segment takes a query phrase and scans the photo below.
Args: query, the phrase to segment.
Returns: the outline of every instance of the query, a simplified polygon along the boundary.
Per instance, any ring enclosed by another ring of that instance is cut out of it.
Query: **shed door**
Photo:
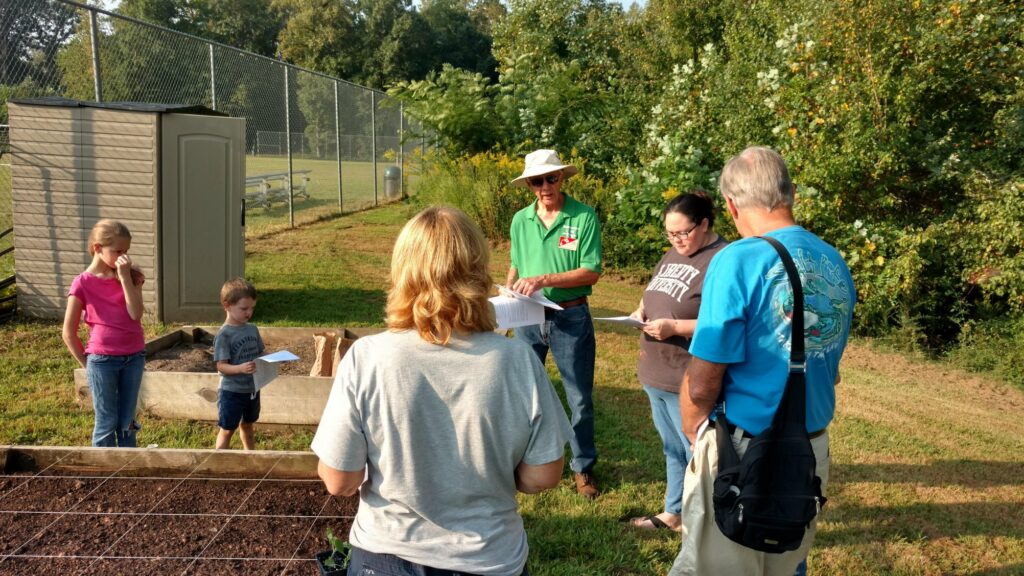
[[[161,222],[162,322],[223,322],[224,313],[219,301],[220,288],[227,279],[244,275],[244,234],[241,221],[244,186],[245,119],[183,114],[165,114],[162,118],[161,150],[162,172],[161,202],[162,210]]]

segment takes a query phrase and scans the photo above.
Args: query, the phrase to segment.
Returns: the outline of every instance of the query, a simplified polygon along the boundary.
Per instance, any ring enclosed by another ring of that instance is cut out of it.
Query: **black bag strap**
[[[806,436],[806,398],[805,375],[806,361],[804,337],[804,308],[802,284],[795,264],[787,249],[776,239],[765,236],[756,236],[766,241],[775,249],[781,259],[793,291],[793,306],[791,324],[792,329],[789,373],[783,395],[773,418],[772,427],[780,434]],[[723,470],[739,464],[739,458],[729,437],[728,423],[723,404],[718,404],[715,425],[718,435],[717,440],[719,451],[719,469]]]
[[[767,241],[776,251],[781,259],[789,280],[793,294],[793,305],[791,323],[791,346],[789,368],[789,375],[784,393],[773,421],[773,426],[792,429],[794,433],[806,434],[806,383],[805,378],[806,366],[804,320],[804,300],[801,280],[793,259],[786,248],[776,239],[766,236],[758,236],[758,238]]]
[[[804,337],[804,306],[802,284],[795,264],[787,249],[776,239],[766,236],[756,236],[768,242],[777,252],[783,264],[793,291],[792,331],[790,361],[790,374],[795,371],[804,372],[806,359]]]

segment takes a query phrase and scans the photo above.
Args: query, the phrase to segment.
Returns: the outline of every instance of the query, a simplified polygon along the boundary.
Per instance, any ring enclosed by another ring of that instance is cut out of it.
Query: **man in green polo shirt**
[[[545,322],[539,325],[516,328],[516,337],[528,343],[544,363],[549,349],[559,370],[570,409],[574,436],[570,443],[573,453],[570,465],[574,472],[577,491],[587,498],[594,499],[600,494],[593,472],[597,457],[594,435],[594,417],[592,397],[595,355],[595,337],[587,299],[601,273],[601,245],[599,223],[594,210],[561,192],[562,182],[579,171],[573,166],[563,164],[554,150],[538,150],[527,155],[523,174],[511,182],[515,186],[528,186],[535,194],[537,200],[515,214],[509,231],[512,244],[511,263],[506,286],[526,296],[542,289],[545,296],[561,305],[563,310],[545,309]]]

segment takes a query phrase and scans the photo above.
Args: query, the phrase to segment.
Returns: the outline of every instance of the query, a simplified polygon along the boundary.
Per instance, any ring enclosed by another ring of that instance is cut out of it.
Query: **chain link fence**
[[[427,142],[410,136],[418,132],[418,126],[410,126],[400,107],[385,94],[258,55],[152,25],[68,0],[0,0],[0,232],[12,226],[10,160],[7,150],[7,100],[51,96],[108,102],[121,101],[202,105],[246,120],[246,159],[247,197],[255,198],[268,175],[293,184],[292,203],[285,192],[274,202],[247,202],[246,231],[250,237],[313,221],[328,215],[357,210],[400,198],[415,189],[417,161]],[[12,240],[0,237],[0,252]],[[0,260],[0,276],[4,276],[5,264]]]

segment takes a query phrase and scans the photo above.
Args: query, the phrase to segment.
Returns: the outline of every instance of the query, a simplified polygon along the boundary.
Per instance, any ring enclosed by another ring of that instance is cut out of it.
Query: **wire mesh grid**
[[[68,574],[129,573],[142,569],[155,574],[233,574],[243,570],[249,574],[317,574],[314,556],[330,546],[322,536],[328,527],[336,534],[346,534],[352,520],[355,502],[330,497],[317,479],[278,479],[271,477],[278,462],[271,463],[262,476],[228,478],[215,474],[200,474],[209,457],[178,475],[139,475],[129,469],[130,461],[108,474],[78,475],[50,467],[34,474],[4,474],[0,478],[0,571],[5,574],[63,573]]]
[[[247,195],[260,195],[267,182],[253,176],[273,174],[278,185],[273,195],[262,194],[260,202],[247,202],[247,235],[257,235],[334,213],[364,208],[389,199],[383,192],[385,167],[396,164],[408,172],[402,163],[408,156],[400,139],[404,124],[399,107],[381,107],[386,97],[369,89],[290,66],[282,62],[151,25],[68,0],[4,0],[0,6],[0,124],[6,124],[8,99],[59,96],[78,100],[133,101],[153,103],[203,105],[247,120],[246,138]],[[0,223],[11,219],[11,175],[0,157]],[[403,194],[411,193],[406,177],[399,188]]]

